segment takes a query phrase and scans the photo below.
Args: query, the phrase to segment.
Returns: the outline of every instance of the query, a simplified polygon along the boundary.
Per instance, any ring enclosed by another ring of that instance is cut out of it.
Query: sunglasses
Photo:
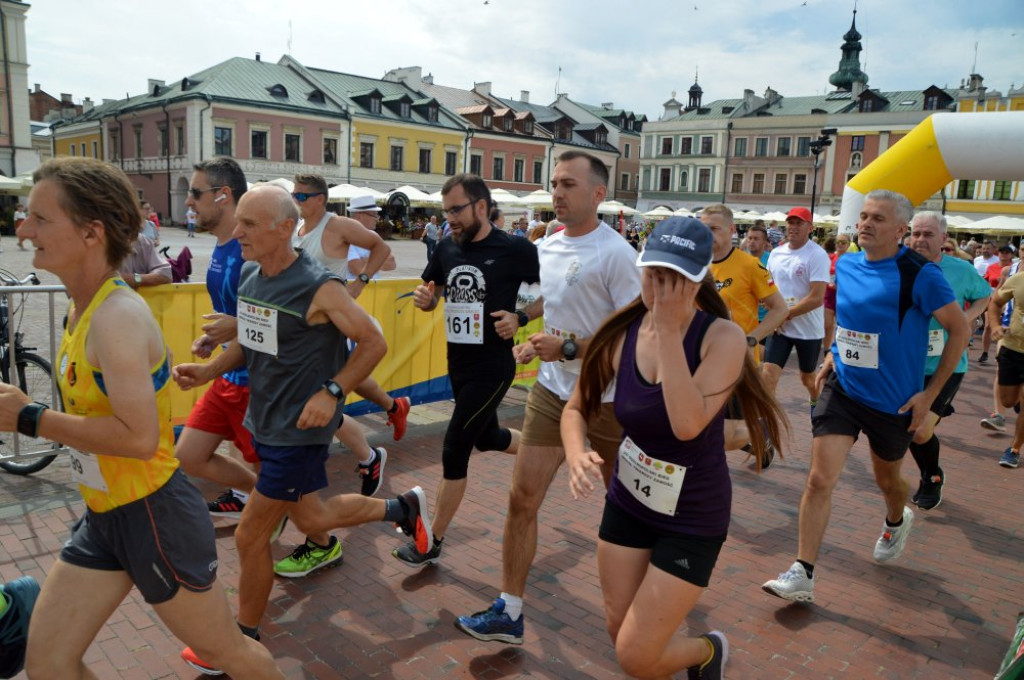
[[[300,203],[303,203],[311,197],[327,195],[323,192],[293,192],[292,195],[293,199]]]
[[[202,194],[207,192],[216,191],[224,187],[222,186],[217,186],[204,189],[189,188],[189,191],[193,199],[196,201],[200,200]]]
[[[940,249],[942,252],[946,252],[951,253],[955,252],[955,249],[950,247],[943,247]]]

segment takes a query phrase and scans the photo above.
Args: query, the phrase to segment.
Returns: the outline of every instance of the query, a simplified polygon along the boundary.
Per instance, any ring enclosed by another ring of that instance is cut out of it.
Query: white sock
[[[374,451],[373,447],[369,447],[366,457],[359,461],[361,465],[366,466],[370,463],[374,455]]]
[[[250,494],[236,489],[231,489],[233,495],[244,503],[248,503],[250,498]]]
[[[523,601],[521,597],[502,592],[500,596],[505,603],[505,613],[514,621],[520,618],[522,611]]]

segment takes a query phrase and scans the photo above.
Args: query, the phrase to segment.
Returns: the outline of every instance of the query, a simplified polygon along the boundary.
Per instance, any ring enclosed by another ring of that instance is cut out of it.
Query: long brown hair
[[[614,351],[619,341],[631,324],[648,312],[639,295],[634,301],[608,318],[594,335],[583,359],[579,381],[582,415],[588,420],[600,411],[603,393],[614,377],[613,364]],[[755,458],[758,472],[767,443],[760,435],[762,427],[782,459],[782,432],[789,430],[788,419],[772,394],[765,389],[757,369],[749,352],[745,352],[741,374],[733,389],[743,414],[743,418],[750,433],[751,453]],[[701,310],[717,318],[730,320],[728,308],[718,292],[710,273],[703,281],[697,294],[696,303]]]

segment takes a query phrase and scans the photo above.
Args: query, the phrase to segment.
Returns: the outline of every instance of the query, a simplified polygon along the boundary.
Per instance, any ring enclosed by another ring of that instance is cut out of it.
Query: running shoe
[[[1014,452],[1009,446],[999,460],[999,465],[1008,468],[1016,468],[1019,466],[1020,458],[1019,452]]]
[[[426,497],[421,487],[415,486],[414,488],[400,495],[399,498],[403,503],[408,513],[405,520],[395,525],[404,533],[413,538],[416,549],[421,553],[425,554],[429,552],[433,542],[431,524],[427,507]]]
[[[978,363],[981,364],[987,364],[989,359],[988,354],[987,352],[982,352],[978,359]]]
[[[414,542],[409,543],[393,550],[392,555],[401,562],[406,565],[415,568],[425,567],[439,562],[441,551],[441,544],[433,544],[429,553],[419,553]]]
[[[705,639],[712,646],[712,656],[702,664],[689,667],[687,676],[688,680],[721,680],[724,676],[724,670],[729,654],[729,647],[727,639],[721,631],[712,631],[699,637]]]
[[[887,562],[898,558],[903,552],[914,521],[914,515],[910,507],[903,507],[903,520],[900,526],[894,528],[883,523],[883,531],[874,548],[874,559],[878,562]]]
[[[943,472],[940,467],[938,474],[922,478],[920,484],[918,491],[914,498],[914,503],[923,510],[928,510],[936,508],[941,504],[942,498],[942,489],[944,485],[945,477]]]
[[[195,670],[205,675],[214,676],[224,675],[224,671],[211,666],[203,661],[194,653],[190,647],[186,647],[180,654],[183,661],[189,666]]]
[[[340,542],[333,534],[327,547],[322,547],[308,540],[298,547],[287,557],[274,564],[274,573],[280,576],[288,578],[297,578],[305,576],[317,570],[339,564],[343,561],[342,547]]]
[[[388,412],[387,424],[394,427],[393,437],[395,441],[399,441],[404,437],[407,426],[407,418],[411,405],[409,397],[397,397],[395,400],[394,412]]]
[[[208,510],[211,515],[229,518],[240,518],[242,512],[245,506],[245,502],[235,495],[232,489],[228,489],[216,499],[207,503]]]
[[[999,413],[991,413],[988,417],[981,419],[980,424],[982,428],[988,429],[999,432],[1006,432],[1006,425],[1004,416]]]
[[[371,460],[365,464],[359,463],[357,467],[358,474],[362,477],[361,488],[361,494],[364,496],[374,496],[379,489],[383,481],[383,474],[385,465],[387,458],[387,451],[382,447],[371,447]]]
[[[814,583],[813,577],[808,576],[804,566],[798,562],[794,562],[787,572],[779,574],[778,578],[767,582],[762,585],[762,590],[777,597],[790,601],[810,603],[814,601],[813,587]]]
[[[524,623],[524,616],[520,615],[514,622],[505,611],[505,601],[499,597],[494,601],[489,609],[467,616],[460,616],[455,622],[456,628],[481,641],[498,641],[506,643],[519,645],[523,643]]]
[[[7,606],[0,618],[0,677],[10,678],[16,675],[23,669],[26,651],[30,618],[40,591],[39,583],[32,576],[24,576],[0,586],[0,595],[6,602]]]

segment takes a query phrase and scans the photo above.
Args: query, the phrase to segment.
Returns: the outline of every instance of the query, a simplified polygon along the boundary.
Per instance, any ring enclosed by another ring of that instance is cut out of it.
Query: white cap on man
[[[367,195],[362,196],[352,197],[348,207],[348,213],[367,212],[380,212],[381,208],[376,205],[373,196]]]

